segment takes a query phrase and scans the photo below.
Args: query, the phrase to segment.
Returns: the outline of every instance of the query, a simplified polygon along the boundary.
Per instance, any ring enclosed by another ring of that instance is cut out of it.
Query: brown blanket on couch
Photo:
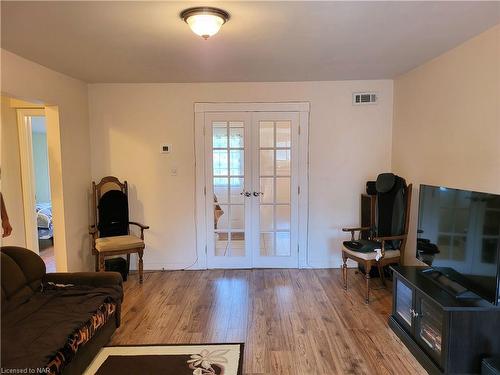
[[[123,296],[120,286],[106,286],[97,288],[92,286],[74,286],[59,288],[45,284],[44,291],[21,299],[12,299],[2,306],[1,337],[1,362],[2,369],[10,368],[25,369],[45,368],[58,357],[68,357],[68,343],[80,329],[90,325],[98,328],[104,324],[103,319],[107,319],[115,312],[114,308]],[[79,348],[74,341],[70,345],[75,351]],[[64,363],[56,370],[51,372],[58,373],[65,364]]]

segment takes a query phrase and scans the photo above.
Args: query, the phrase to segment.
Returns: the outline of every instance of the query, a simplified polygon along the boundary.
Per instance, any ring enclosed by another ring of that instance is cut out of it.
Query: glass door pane
[[[249,219],[251,199],[248,193],[250,181],[247,177],[250,170],[247,154],[248,146],[248,139],[249,115],[245,113],[220,113],[206,115],[205,128],[207,157],[210,161],[207,165],[207,198],[213,195],[213,199],[207,199],[208,237],[207,254],[209,267],[251,267],[248,236],[249,230]]]
[[[289,193],[290,189],[291,121],[259,121],[259,132],[261,136],[259,140],[260,161],[259,180],[259,186],[268,186],[267,192],[261,192],[260,209],[261,226],[260,231],[260,256],[289,256],[291,251],[290,246],[290,209],[291,201]]]
[[[424,298],[419,297],[417,300],[417,305],[418,317],[416,325],[416,335],[426,351],[438,361],[441,364],[442,342],[443,318],[443,311],[436,305]]]
[[[395,308],[398,319],[402,324],[406,325],[407,329],[410,330],[412,323],[412,317],[411,313],[412,309],[413,294],[413,290],[404,283],[400,279],[396,279],[396,304]]]
[[[214,222],[215,256],[235,257],[245,255],[245,208],[241,193],[244,191],[244,123],[231,121],[213,121],[212,126],[213,141],[212,142],[213,164]]]

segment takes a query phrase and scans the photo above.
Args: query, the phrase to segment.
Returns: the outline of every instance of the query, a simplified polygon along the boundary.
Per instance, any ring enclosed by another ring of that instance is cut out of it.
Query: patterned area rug
[[[83,375],[125,375],[148,374],[175,375],[242,375],[243,343],[237,344],[208,344],[186,345],[159,345],[137,346],[111,346],[102,348]]]

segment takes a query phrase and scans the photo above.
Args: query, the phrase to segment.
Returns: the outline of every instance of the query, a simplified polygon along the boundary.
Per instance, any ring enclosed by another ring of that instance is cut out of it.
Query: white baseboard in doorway
[[[188,263],[172,263],[152,262],[148,262],[144,261],[143,266],[144,264],[144,271],[153,271],[170,270],[168,271],[177,270],[201,270],[206,269],[199,267],[195,262],[194,266],[192,263],[186,264]],[[134,271],[138,269],[135,261],[132,258],[131,265],[130,269]]]

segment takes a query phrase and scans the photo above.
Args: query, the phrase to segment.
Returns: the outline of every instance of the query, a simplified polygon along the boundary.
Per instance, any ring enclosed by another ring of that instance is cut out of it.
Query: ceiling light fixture
[[[190,8],[183,11],[180,16],[190,27],[194,33],[201,36],[206,39],[216,34],[220,30],[221,26],[229,20],[229,14],[225,11],[221,9],[210,7],[198,7],[194,8]]]

